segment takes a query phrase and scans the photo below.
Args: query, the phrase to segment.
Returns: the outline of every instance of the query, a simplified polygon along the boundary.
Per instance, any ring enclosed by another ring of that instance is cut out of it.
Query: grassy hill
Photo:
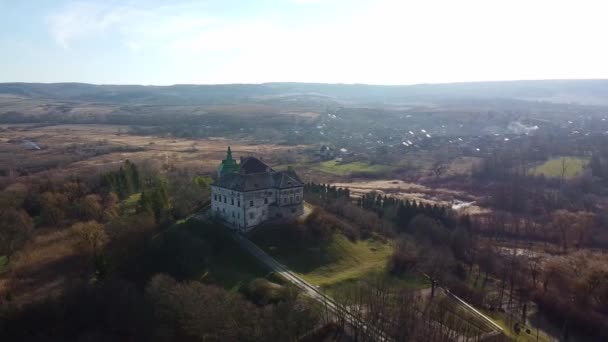
[[[190,219],[184,222],[176,224],[155,238],[156,258],[152,259],[157,262],[156,269],[160,269],[179,278],[184,277],[218,285],[228,289],[236,289],[254,279],[267,276],[269,272],[264,265],[260,263],[239,246],[227,233],[225,227],[219,225],[204,223],[196,219]]]
[[[252,241],[280,262],[313,284],[320,286],[332,286],[347,281],[360,278],[371,272],[383,271],[393,250],[392,243],[374,239],[351,241],[341,234],[335,233],[328,239],[318,244],[310,242],[303,241],[291,227],[273,227],[271,228],[254,231],[251,236]]]

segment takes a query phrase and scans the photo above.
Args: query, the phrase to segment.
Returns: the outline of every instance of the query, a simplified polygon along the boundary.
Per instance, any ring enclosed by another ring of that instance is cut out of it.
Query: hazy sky
[[[251,83],[281,81],[392,84],[489,80],[567,78],[608,78],[608,1],[512,0],[397,0],[270,0],[250,1],[222,0],[214,1],[104,0],[79,1],[63,0],[0,0],[0,82],[24,81],[45,82],[71,81],[108,84]]]

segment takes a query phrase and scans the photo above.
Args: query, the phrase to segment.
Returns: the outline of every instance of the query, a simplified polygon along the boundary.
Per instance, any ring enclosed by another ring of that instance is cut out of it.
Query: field
[[[563,170],[564,172],[564,177],[569,178],[575,177],[581,173],[584,169],[588,163],[588,159],[577,157],[569,157],[560,157],[551,159],[542,164],[531,169],[531,172],[536,175],[543,175],[547,177],[561,177]],[[565,166],[565,171],[563,167],[563,166]]]
[[[165,168],[174,165],[197,168],[201,173],[213,173],[225,154],[227,146],[231,146],[236,156],[254,154],[273,165],[278,164],[276,157],[295,154],[306,146],[281,146],[273,144],[257,144],[247,139],[206,138],[196,139],[173,138],[135,135],[128,133],[129,126],[104,125],[93,124],[87,125],[3,125],[0,140],[0,181],[4,176],[29,175],[50,171],[52,175],[67,176],[75,174],[95,176],[110,169],[115,169],[124,159],[129,159],[144,167],[153,168]],[[34,148],[30,143],[35,143],[38,148]]]
[[[335,160],[328,161],[322,162],[314,169],[327,173],[340,176],[346,176],[350,175],[354,173],[362,173],[373,174],[386,172],[391,170],[391,167],[384,165],[377,164],[371,165],[367,163],[363,162],[355,162],[347,163],[343,164]]]
[[[289,227],[282,227],[257,231],[252,233],[251,240],[280,262],[313,284],[326,287],[362,277],[371,272],[384,270],[388,259],[392,252],[392,244],[374,239],[352,242],[343,235],[337,233],[318,247],[303,242],[292,233],[288,231]]]

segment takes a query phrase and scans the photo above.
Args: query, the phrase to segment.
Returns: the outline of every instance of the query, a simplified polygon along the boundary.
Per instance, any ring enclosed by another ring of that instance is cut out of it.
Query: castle
[[[264,222],[276,218],[292,218],[303,214],[303,184],[294,171],[276,171],[260,160],[254,157],[241,157],[239,164],[233,159],[230,147],[228,147],[226,158],[221,163],[217,170],[217,179],[211,186],[211,208],[213,214],[231,228],[240,231],[247,231]]]

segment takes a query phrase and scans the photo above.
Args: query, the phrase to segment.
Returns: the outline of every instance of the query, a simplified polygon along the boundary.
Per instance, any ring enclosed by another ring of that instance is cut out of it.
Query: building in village
[[[292,218],[303,214],[303,184],[294,171],[276,171],[260,160],[254,157],[241,157],[240,163],[233,159],[230,147],[228,147],[226,158],[221,163],[217,170],[217,179],[211,186],[211,209],[214,215],[224,221],[229,227],[241,231],[247,231],[262,223],[275,218]]]

